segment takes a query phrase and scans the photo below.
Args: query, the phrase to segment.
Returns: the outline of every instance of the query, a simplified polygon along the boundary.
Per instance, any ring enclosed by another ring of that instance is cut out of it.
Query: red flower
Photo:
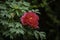
[[[23,16],[21,17],[21,21],[23,25],[28,25],[32,28],[35,28],[33,29],[39,28],[38,25],[39,23],[38,22],[39,18],[37,14],[36,16],[36,13],[32,12],[25,12]]]

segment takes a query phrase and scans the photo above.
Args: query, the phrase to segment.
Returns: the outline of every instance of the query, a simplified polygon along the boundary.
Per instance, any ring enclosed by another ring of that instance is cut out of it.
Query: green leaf
[[[23,2],[23,3],[25,6],[29,6],[31,5],[27,2]]]
[[[21,6],[23,7],[21,7],[18,9],[25,10],[29,10],[29,8],[27,7]]]
[[[0,9],[6,9],[6,5],[4,4],[5,5],[1,4],[0,5]]]
[[[0,20],[1,22],[0,23],[2,23],[2,25],[8,25],[8,21],[6,20]]]
[[[24,35],[24,30],[20,28],[16,29],[17,28],[10,28],[10,33],[12,33],[13,35],[13,33],[17,34],[21,34]]]
[[[20,34],[24,35],[24,30],[22,29],[17,29],[16,32],[17,34],[21,33]]]
[[[39,34],[41,39],[46,39],[46,33],[44,32],[40,32]]]
[[[21,10],[23,13],[27,11],[24,10]]]
[[[5,17],[8,18],[6,17],[11,18],[11,16],[9,15],[7,10],[2,11],[1,9],[1,15],[0,13],[1,17],[7,16]]]
[[[37,9],[34,10],[33,8],[32,11],[38,14],[40,14],[39,10]]]
[[[8,27],[14,27],[16,25],[13,23],[9,23]]]
[[[10,7],[15,9],[19,9],[19,6],[17,4],[13,4],[13,2],[10,6]]]
[[[20,14],[16,9],[16,12],[17,16],[20,16]]]
[[[15,33],[16,31],[16,29],[14,28],[10,28],[9,32],[10,30],[10,33]]]
[[[35,36],[38,40],[39,35],[41,39],[41,40],[46,39],[46,33],[44,32],[35,31],[36,36]],[[37,34],[36,35],[36,33],[37,33]]]
[[[6,37],[10,35],[9,31],[5,31],[4,33],[3,31],[3,35],[5,35],[5,37]]]
[[[18,22],[15,22],[16,26],[14,27],[18,28],[22,28],[23,30],[22,24]]]
[[[39,39],[39,35],[38,35],[37,31],[34,31],[34,34],[37,40]]]

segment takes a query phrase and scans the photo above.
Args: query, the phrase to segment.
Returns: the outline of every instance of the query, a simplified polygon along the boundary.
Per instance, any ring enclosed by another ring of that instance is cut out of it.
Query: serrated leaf
[[[6,37],[10,35],[8,31],[7,31],[2,34],[6,36],[4,37]]]
[[[8,21],[4,20],[0,20],[1,22],[0,23],[2,23],[2,25],[8,25]]]
[[[38,14],[40,14],[39,10],[37,9],[34,10],[33,8],[32,11]]]
[[[46,33],[44,32],[35,31],[37,34],[38,32],[38,36],[39,35],[41,39],[46,39]]]
[[[25,6],[29,6],[31,5],[27,2],[23,2],[23,3]]]
[[[17,28],[16,33],[20,33],[20,34],[24,35],[24,30],[22,29],[18,29]]]
[[[16,29],[14,28],[10,28],[9,32],[10,30],[10,33],[12,33],[16,32]]]
[[[39,34],[41,39],[46,39],[46,33],[44,32],[40,32]]]
[[[9,12],[5,10],[0,12],[2,13],[0,14],[2,18],[3,17],[6,16],[7,19],[7,17],[10,18],[12,17],[7,13]]]
[[[19,28],[24,28],[21,26],[23,25],[18,22],[15,22],[16,26],[14,27]]]
[[[14,23],[9,23],[8,27],[14,27]]]
[[[37,12],[40,10],[36,9],[34,10]]]
[[[19,9],[19,6],[16,4],[12,3],[10,6],[10,7],[15,9]]]
[[[35,31],[34,30],[34,34],[37,40],[39,39],[39,36],[37,32]]]

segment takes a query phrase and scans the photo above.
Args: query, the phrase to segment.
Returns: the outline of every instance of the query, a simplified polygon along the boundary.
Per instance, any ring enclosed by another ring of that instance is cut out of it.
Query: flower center
[[[32,17],[28,18],[31,19],[32,19]]]

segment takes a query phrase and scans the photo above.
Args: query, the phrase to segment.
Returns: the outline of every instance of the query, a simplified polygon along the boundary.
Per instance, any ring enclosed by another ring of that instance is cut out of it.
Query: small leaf
[[[29,6],[31,5],[27,2],[23,2],[23,3],[25,6]]]
[[[5,37],[9,36],[10,35],[8,31],[6,31],[2,34],[6,36]]]
[[[46,39],[46,33],[44,32],[40,32],[39,34],[41,39]]]
[[[18,22],[15,22],[16,26],[14,27],[18,28],[22,28],[23,30],[22,24]]]
[[[9,23],[8,27],[14,27],[14,23]]]
[[[34,30],[34,34],[37,40],[39,39],[39,36],[37,32],[35,31]]]
[[[17,16],[20,16],[19,12],[16,10],[16,12]]]
[[[29,10],[28,7],[25,7],[23,6],[19,8],[22,10]]]
[[[16,31],[17,35],[19,33],[23,35],[24,35],[24,30],[22,29],[17,29]]]
[[[14,28],[10,28],[9,32],[10,30],[10,33],[12,33],[16,32],[16,29]]]
[[[4,20],[0,20],[1,22],[0,23],[2,23],[2,25],[8,25],[8,21]]]
[[[33,8],[32,11],[38,14],[40,14],[39,10],[37,9],[34,10]]]

